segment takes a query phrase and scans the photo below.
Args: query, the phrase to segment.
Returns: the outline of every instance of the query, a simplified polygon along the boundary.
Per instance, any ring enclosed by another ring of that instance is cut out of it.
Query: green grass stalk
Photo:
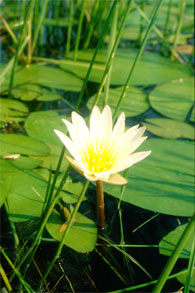
[[[126,252],[125,242],[124,234],[123,223],[122,214],[121,209],[118,209],[119,218],[120,228],[120,233],[121,237],[120,244],[121,249],[125,251],[126,253],[127,251]],[[132,282],[134,281],[133,278],[133,271],[131,265],[130,267],[130,263],[127,258],[126,255],[123,254],[123,260],[126,267],[128,271]]]
[[[78,28],[76,36],[75,46],[74,51],[73,58],[74,62],[77,58],[77,57],[79,46],[81,35],[82,26],[84,17],[85,1],[86,0],[82,0],[81,10],[79,20]]]
[[[84,186],[77,202],[72,213],[69,221],[67,227],[63,233],[61,240],[57,249],[56,253],[49,266],[42,279],[41,278],[41,282],[40,287],[46,279],[56,261],[60,255],[62,249],[64,244],[64,242],[71,228],[78,210],[82,202],[88,187],[89,183],[87,180]]]
[[[95,2],[92,8],[91,20],[89,24],[88,35],[87,33],[86,39],[83,46],[84,49],[87,49],[89,45],[92,35],[92,34],[94,30],[94,28],[96,24],[97,18],[96,18],[98,10],[97,11],[97,6],[100,2],[99,0],[95,0]],[[96,10],[96,14],[95,16],[95,12]]]
[[[159,11],[160,7],[162,3],[162,0],[159,0],[156,5],[150,24],[149,24],[145,35],[140,48],[137,54],[133,64],[126,82],[120,97],[118,102],[114,113],[113,118],[114,119],[116,118],[121,104],[123,99],[126,95],[126,92],[128,88],[132,77],[137,65],[142,54],[146,43],[148,39],[150,33],[153,27],[154,23]]]
[[[30,286],[24,279],[20,272],[19,272],[13,264],[12,262],[2,247],[0,247],[0,251],[3,255],[10,266],[18,278],[20,282],[24,287],[27,293],[35,293],[35,292]]]
[[[174,58],[173,49],[174,51],[176,47],[178,42],[181,31],[182,26],[182,22],[184,13],[184,11],[186,4],[186,0],[180,0],[179,3],[179,11],[178,22],[176,30],[175,37],[173,43],[171,59],[173,60]]]
[[[97,93],[95,97],[94,102],[92,106],[92,109],[98,102],[99,98],[101,94],[106,81],[109,70],[113,59],[116,53],[117,48],[123,31],[127,17],[128,16],[132,6],[133,2],[133,0],[130,0],[128,3],[127,10],[126,8],[125,14],[124,16],[118,32],[113,48],[106,65],[102,79]]]
[[[145,283],[141,284],[126,288],[108,292],[109,293],[120,293],[134,291],[138,289],[143,288],[156,284],[158,281],[159,280],[155,280]],[[168,277],[168,280],[173,279],[177,277],[181,276],[187,273],[188,272],[188,268],[186,269],[181,271],[177,273],[173,274]]]
[[[112,51],[116,37],[117,28],[118,12],[119,8],[119,4],[118,3],[115,7],[113,17],[111,28],[111,31],[109,39],[108,52],[108,57],[109,57]],[[111,76],[112,70],[112,68],[113,58],[108,72],[108,76],[105,83],[104,92],[105,97],[104,104],[105,105],[107,105],[108,104],[109,92]]]
[[[125,285],[126,283],[126,282],[123,276],[118,271],[110,262],[98,249],[95,249],[95,251],[101,258],[109,267],[116,275]]]
[[[59,194],[67,177],[68,175],[69,169],[68,167],[57,190],[54,196],[53,195],[54,190],[57,179],[62,161],[62,160],[64,156],[65,149],[63,146],[62,150],[58,163],[52,185],[50,191],[49,195],[49,199],[47,199],[47,208],[46,208],[41,216],[41,222],[35,238],[31,246],[26,253],[22,258],[20,262],[17,266],[17,268],[20,268],[22,264],[26,261],[26,259],[31,260],[27,263],[25,271],[27,271],[28,267],[29,267],[33,257],[40,243],[42,234],[45,226],[50,215],[58,199]],[[53,198],[52,203],[51,198]],[[50,201],[51,202],[50,206],[49,205]]]
[[[195,223],[195,214],[194,214],[186,227],[174,249],[171,256],[169,257],[168,261],[163,269],[163,270],[159,278],[157,283],[154,288],[152,292],[157,293],[162,292],[163,287],[168,278],[169,274],[170,274],[184,247],[191,234],[194,233]]]
[[[69,16],[70,14],[69,21],[67,35],[66,50],[66,54],[68,54],[70,50],[71,36],[72,27],[73,21],[73,14],[74,0],[70,0],[70,9]]]
[[[32,43],[31,53],[33,56],[34,51],[36,47],[38,37],[41,27],[42,24],[47,10],[48,0],[45,0],[43,3],[43,5],[39,14],[38,22],[37,23],[34,31]]]
[[[193,238],[192,245],[190,255],[188,267],[188,270],[185,283],[184,290],[183,292],[185,293],[189,293],[190,289],[190,283],[192,278],[193,270],[195,262],[195,240],[193,236]]]
[[[3,268],[1,264],[0,265],[0,273],[5,284],[8,290],[8,292],[12,292],[13,290],[9,281]],[[2,284],[1,285],[2,287]]]
[[[165,23],[164,28],[163,34],[165,38],[167,35],[168,28],[170,19],[172,4],[172,0],[169,0],[169,2],[167,12]]]
[[[21,53],[21,45],[23,40],[24,40],[26,28],[28,24],[28,22],[32,14],[35,0],[31,0],[31,2],[29,4],[25,17],[24,22],[21,33],[19,39],[17,48],[16,53],[14,57],[14,60],[11,75],[10,79],[9,88],[13,88],[12,87],[14,80],[14,76],[15,68],[17,64],[18,58]],[[11,96],[11,90],[10,90],[8,95]]]
[[[152,278],[148,271],[133,257],[128,253],[118,246],[111,246],[114,248],[118,251],[120,252],[136,265],[151,279],[152,279]],[[111,241],[107,239],[101,235],[99,235],[99,238],[104,241],[104,242],[108,244],[112,244]]]
[[[176,50],[172,48],[171,44],[168,43],[165,37],[161,31],[154,25],[153,24],[153,29],[156,33],[161,39],[162,43],[165,48],[166,46],[168,50],[173,53],[175,57],[180,63],[184,63],[182,59],[176,51]],[[148,17],[140,7],[136,4],[134,4],[134,6],[146,21],[149,25],[150,22],[150,19]]]
[[[143,17],[140,13],[140,29],[138,39],[139,44],[141,44],[141,43],[143,36],[144,25],[143,22]],[[145,0],[142,0],[141,3],[141,10],[144,11],[145,4]]]
[[[98,42],[98,43],[95,50],[89,67],[87,73],[81,90],[79,96],[77,100],[77,104],[76,105],[75,110],[78,110],[84,94],[87,84],[91,71],[95,62],[95,59],[99,49],[102,43],[104,37],[107,31],[109,22],[111,18],[116,4],[117,4],[117,0],[114,0],[114,1],[111,8],[108,16],[105,22],[103,30]]]

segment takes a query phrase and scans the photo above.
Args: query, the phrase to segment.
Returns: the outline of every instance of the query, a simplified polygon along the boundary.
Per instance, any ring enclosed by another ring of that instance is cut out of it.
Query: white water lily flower
[[[142,136],[145,130],[145,127],[139,127],[139,125],[133,126],[125,132],[125,114],[123,113],[120,115],[113,129],[112,128],[112,115],[110,107],[106,105],[101,114],[98,107],[94,106],[90,119],[90,127],[88,128],[83,118],[75,112],[72,112],[72,123],[64,119],[61,119],[66,125],[70,135],[70,138],[58,130],[54,130],[73,158],[66,156],[71,165],[75,168],[89,180],[94,181],[100,180],[111,184],[122,185],[127,183],[126,179],[117,173],[126,169],[147,157],[152,152],[149,151],[133,153],[144,141],[147,137]]]

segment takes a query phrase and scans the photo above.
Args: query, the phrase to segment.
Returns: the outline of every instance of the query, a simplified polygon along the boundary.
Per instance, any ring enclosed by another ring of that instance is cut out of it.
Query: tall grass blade
[[[157,283],[154,288],[152,292],[157,293],[162,292],[163,287],[167,280],[169,275],[171,272],[182,250],[191,234],[194,233],[195,223],[195,214],[194,214],[185,229],[173,251],[171,256],[169,257],[168,261],[163,269],[163,270],[159,278]]]
[[[73,21],[73,14],[74,0],[70,0],[70,6],[69,21],[67,35],[66,50],[66,54],[68,54],[70,50],[71,36],[72,27]]]
[[[133,0],[130,0],[128,3],[128,5],[124,16],[118,32],[114,45],[108,60],[106,66],[101,82],[97,93],[95,97],[94,102],[92,106],[92,108],[97,104],[101,93],[102,93],[103,88],[105,84],[110,67],[113,59],[116,53],[117,48],[123,31],[126,22],[127,16],[128,16],[132,6],[133,2]]]
[[[186,4],[186,0],[180,0],[179,3],[179,11],[178,22],[176,30],[175,37],[173,43],[173,49],[174,51],[178,42],[179,36],[181,31],[182,23],[184,12],[184,11]],[[171,59],[173,60],[174,59],[174,55],[172,51]]]
[[[116,37],[117,26],[118,14],[119,6],[118,3],[115,7],[112,23],[111,28],[111,32],[109,38],[108,52],[108,56],[110,56],[111,53],[113,48]],[[108,103],[109,93],[110,83],[112,71],[112,64],[113,60],[112,59],[108,73],[108,75],[105,83],[104,94],[105,96],[104,105],[107,105]]]
[[[42,279],[41,280],[41,286],[46,279],[56,261],[60,254],[66,238],[70,230],[76,215],[81,203],[82,202],[88,187],[89,183],[87,180],[84,186],[77,202],[72,213],[69,221],[67,227],[63,233],[61,240],[57,249],[56,253],[49,266]]]
[[[87,73],[81,90],[79,96],[77,100],[77,104],[76,105],[75,110],[78,110],[82,99],[85,91],[90,74],[95,61],[96,56],[101,45],[104,37],[107,31],[109,22],[112,16],[112,14],[114,10],[116,3],[117,5],[117,0],[114,0],[114,1],[111,8],[108,16],[104,25],[104,27],[101,35],[95,50],[89,67]]]
[[[18,278],[20,282],[24,287],[26,291],[26,292],[30,293],[34,292],[32,293],[36,293],[35,292],[30,286],[24,279],[20,272],[16,269],[12,262],[2,247],[0,247],[0,251],[3,255],[10,266]]]
[[[195,238],[193,237],[192,245],[190,255],[188,267],[188,270],[185,283],[184,289],[184,293],[189,293],[190,289],[190,284],[192,277],[193,271],[194,273],[193,269],[195,264]]]
[[[116,107],[113,117],[113,119],[115,119],[119,110],[121,104],[124,97],[125,97],[127,89],[128,89],[132,76],[135,70],[141,56],[148,38],[151,31],[153,27],[154,23],[159,11],[161,4],[162,4],[162,0],[159,0],[156,5],[150,24],[149,24],[145,35],[140,48],[137,54],[134,62],[131,69],[125,85],[122,92]]]
[[[41,27],[43,21],[47,10],[48,0],[44,0],[46,1],[43,1],[43,5],[41,11],[39,15],[38,22],[36,25],[35,30],[33,36],[32,47],[31,51],[32,49],[32,56],[36,47],[38,37]]]
[[[85,0],[82,0],[82,2],[80,14],[78,28],[76,36],[75,47],[73,57],[74,62],[77,58],[77,57],[79,46],[81,35],[82,26],[84,17],[84,16]]]

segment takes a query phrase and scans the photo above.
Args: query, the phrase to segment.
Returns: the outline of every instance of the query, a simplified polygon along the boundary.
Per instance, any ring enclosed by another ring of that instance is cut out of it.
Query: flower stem
[[[105,219],[104,204],[104,200],[103,185],[102,181],[98,180],[96,183],[97,200],[97,213],[98,223],[98,227],[99,231],[102,231],[104,229],[105,225]]]

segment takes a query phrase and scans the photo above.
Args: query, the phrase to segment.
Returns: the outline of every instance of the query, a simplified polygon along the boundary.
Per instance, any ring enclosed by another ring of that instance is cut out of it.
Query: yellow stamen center
[[[100,144],[97,148],[97,145],[89,145],[86,152],[84,152],[82,158],[83,162],[88,170],[93,173],[97,173],[109,170],[112,167],[114,159],[113,157],[113,153],[110,148],[101,145]]]

